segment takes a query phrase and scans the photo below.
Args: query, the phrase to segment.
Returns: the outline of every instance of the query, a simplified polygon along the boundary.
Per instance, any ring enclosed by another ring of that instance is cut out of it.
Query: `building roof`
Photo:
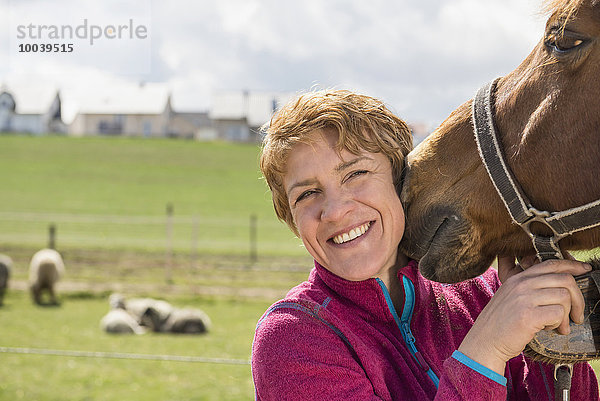
[[[48,112],[58,93],[57,89],[49,85],[38,84],[34,85],[2,84],[0,87],[0,93],[5,92],[9,93],[13,97],[15,104],[15,112],[18,114],[44,114]]]
[[[79,114],[161,114],[164,110],[170,100],[170,91],[166,85],[153,83],[147,83],[136,85],[122,85],[117,87],[105,88],[101,91],[90,93],[85,98],[73,99],[77,104],[76,109]]]
[[[246,119],[249,126],[254,127],[258,127],[269,121],[273,112],[292,98],[293,94],[289,93],[273,92],[258,92],[239,91],[235,92],[221,92],[217,93],[213,96],[210,117],[216,120],[235,120]]]

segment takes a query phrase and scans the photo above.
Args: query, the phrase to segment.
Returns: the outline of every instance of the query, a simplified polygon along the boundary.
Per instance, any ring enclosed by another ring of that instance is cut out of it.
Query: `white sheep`
[[[118,308],[124,309],[128,312],[141,324],[143,324],[143,317],[149,309],[152,309],[160,321],[165,321],[174,309],[168,302],[161,300],[157,300],[150,298],[135,298],[127,299],[122,295],[114,292],[109,298],[109,303],[113,309]]]
[[[6,255],[0,254],[0,306],[3,305],[3,301],[7,287],[8,287],[8,282],[10,277],[10,273],[13,265],[12,259]]]
[[[61,255],[56,250],[50,249],[42,249],[34,254],[31,260],[29,274],[30,288],[34,302],[39,305],[42,305],[42,292],[47,292],[49,296],[49,300],[48,304],[54,305],[58,304],[55,293],[55,284],[64,273],[65,269]]]
[[[188,308],[181,309],[175,309],[169,316],[160,328],[160,331],[173,333],[194,334],[199,334],[208,332],[211,327],[211,322],[207,314],[200,309]]]
[[[209,331],[211,327],[211,322],[208,316],[200,309],[186,308],[181,309],[177,308],[173,309],[166,319],[161,317],[159,313],[152,307],[149,307],[141,318],[144,325],[149,327],[156,332],[191,334],[200,334]]]
[[[112,309],[101,319],[100,326],[102,330],[108,333],[121,334],[142,334],[146,332],[145,328],[139,325],[135,318],[125,310],[119,308],[117,309]]]
[[[165,321],[171,314],[175,308],[165,301],[148,298],[133,298],[127,300],[125,303],[125,309],[139,320],[139,322],[143,324],[143,317],[149,309],[153,310],[160,321]]]
[[[140,325],[145,326],[156,332],[197,334],[207,332],[211,326],[211,322],[209,318],[202,310],[189,308],[180,309],[172,306],[166,301],[149,298],[139,298],[125,299],[121,294],[112,294],[109,300],[112,307],[119,307],[124,309],[134,317]]]

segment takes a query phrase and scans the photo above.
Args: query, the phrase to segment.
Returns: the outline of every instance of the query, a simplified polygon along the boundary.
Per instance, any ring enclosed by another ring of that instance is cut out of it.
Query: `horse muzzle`
[[[401,250],[410,257],[419,261],[419,268],[424,277],[434,281],[449,283],[453,283],[461,281],[477,276],[487,269],[492,260],[486,261],[479,249],[477,238],[473,238],[473,231],[468,220],[462,217],[460,213],[448,206],[433,207],[421,216],[413,216],[411,208],[407,204],[406,213],[406,230],[400,245]]]

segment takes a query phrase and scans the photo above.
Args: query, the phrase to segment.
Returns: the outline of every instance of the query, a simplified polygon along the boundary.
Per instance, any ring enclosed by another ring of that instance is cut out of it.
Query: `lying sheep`
[[[154,311],[160,320],[166,320],[175,309],[175,308],[165,301],[161,300],[157,300],[150,298],[133,298],[126,301],[126,310],[136,317],[141,324],[142,322],[142,318],[146,312],[150,309]]]
[[[190,334],[199,334],[208,332],[211,326],[211,322],[208,316],[202,310],[189,308],[185,308],[183,309],[176,309],[169,315],[168,319],[164,322],[159,331],[164,332]]]
[[[9,278],[13,263],[11,258],[5,255],[0,254],[0,306],[3,306],[3,301],[8,284]]]
[[[137,298],[126,300],[124,296],[115,292],[109,298],[109,303],[111,310],[101,319],[100,326],[102,330],[108,333],[123,334],[144,334],[148,329],[142,325],[142,317],[149,308],[160,312],[160,316],[168,317],[172,309],[171,305],[164,301],[159,301],[149,298]]]
[[[116,294],[112,294],[109,301],[113,307],[120,307],[126,310],[135,318],[140,325],[148,327],[155,332],[178,333],[197,334],[207,332],[211,326],[211,322],[208,316],[202,310],[187,308],[181,309],[175,308],[165,301],[148,298],[135,298],[126,300],[122,295]]]
[[[101,319],[100,326],[102,330],[108,333],[119,334],[142,334],[146,332],[145,328],[139,325],[135,318],[125,310],[119,308],[117,309],[112,309]]]
[[[43,305],[42,300],[42,293],[47,291],[49,298],[48,305],[58,305],[55,293],[55,284],[64,273],[65,269],[61,255],[56,251],[52,249],[42,249],[33,255],[30,265],[29,278],[31,291],[34,302],[39,305]]]
[[[174,308],[166,319],[161,317],[160,313],[150,306],[142,317],[142,323],[146,326],[150,327],[155,332],[173,333],[190,334],[199,334],[206,333],[211,328],[211,322],[208,316],[202,311],[198,309],[187,308],[181,309]]]
[[[109,303],[113,309],[116,308],[121,308],[127,310],[141,325],[142,321],[142,318],[148,309],[152,309],[157,315],[159,319],[166,320],[174,309],[168,302],[161,300],[157,300],[150,298],[137,298],[125,299],[125,297],[120,294],[114,293],[109,298]]]
[[[146,332],[146,329],[140,325],[136,318],[125,309],[125,300],[123,296],[119,294],[112,294],[109,298],[109,302],[111,309],[100,321],[100,326],[102,330],[108,333],[121,334],[142,334]]]

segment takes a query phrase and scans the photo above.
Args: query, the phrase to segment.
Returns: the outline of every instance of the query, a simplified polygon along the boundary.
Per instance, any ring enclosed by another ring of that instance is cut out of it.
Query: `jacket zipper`
[[[382,289],[389,309],[395,321],[401,332],[403,338],[410,352],[419,365],[427,374],[433,382],[437,389],[439,385],[439,379],[435,374],[416,347],[416,341],[411,331],[410,325],[415,302],[415,296],[414,287],[412,283],[407,277],[403,276],[403,283],[405,296],[405,300],[401,318],[399,318],[391,299],[390,295],[384,283],[378,278],[376,279]]]

